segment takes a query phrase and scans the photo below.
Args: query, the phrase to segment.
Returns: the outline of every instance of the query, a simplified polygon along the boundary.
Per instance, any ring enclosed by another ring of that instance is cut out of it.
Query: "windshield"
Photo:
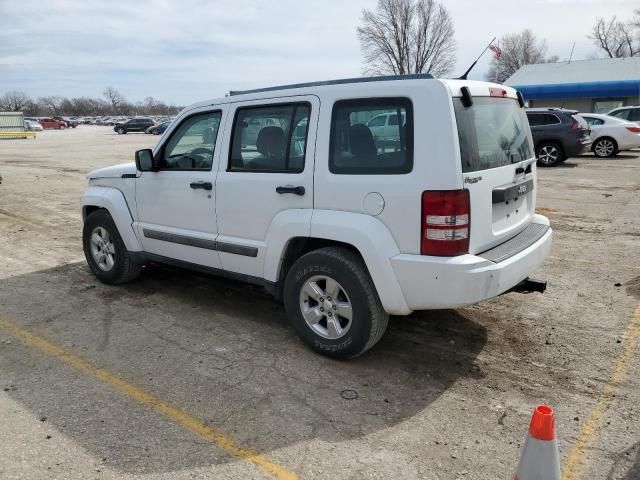
[[[515,99],[484,97],[473,97],[473,106],[465,108],[460,98],[453,98],[458,131],[463,172],[470,172],[495,168],[519,162],[533,157],[533,147],[529,125],[524,111]]]

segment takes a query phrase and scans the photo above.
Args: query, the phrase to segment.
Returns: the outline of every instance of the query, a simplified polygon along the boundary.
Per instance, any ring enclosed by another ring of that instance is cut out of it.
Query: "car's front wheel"
[[[380,340],[387,328],[389,316],[383,308],[372,280],[361,257],[351,250],[339,247],[326,247],[308,253],[299,258],[290,269],[285,280],[284,295],[285,306],[290,323],[304,342],[317,352],[334,358],[345,359],[364,353],[372,347]]]
[[[597,139],[592,146],[592,150],[595,155],[601,158],[606,158],[614,156],[618,153],[618,146],[614,139],[607,137],[602,137],[604,138]]]
[[[537,165],[544,167],[550,167],[558,164],[565,160],[564,153],[557,143],[553,142],[543,142],[536,148]]]
[[[88,265],[99,280],[108,284],[119,284],[133,280],[139,276],[142,266],[127,250],[114,222],[108,211],[102,209],[92,212],[85,220],[83,230],[83,248]]]
[[[116,127],[116,131],[119,135],[123,134],[126,134],[126,130],[124,128],[120,127],[118,127],[117,129]]]

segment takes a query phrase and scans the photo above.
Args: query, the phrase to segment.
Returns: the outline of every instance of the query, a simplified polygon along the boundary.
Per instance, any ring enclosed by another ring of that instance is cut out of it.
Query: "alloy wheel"
[[[91,253],[94,261],[100,269],[106,272],[111,270],[115,263],[115,246],[108,231],[104,228],[99,226],[93,229],[90,240]]]
[[[557,148],[551,145],[544,145],[540,150],[538,156],[538,160],[543,164],[547,165],[552,164],[557,162],[559,157],[559,152]]]
[[[613,142],[607,139],[603,139],[598,141],[594,148],[595,154],[600,157],[607,157],[613,154],[615,148]]]
[[[334,279],[325,275],[318,275],[309,278],[302,286],[299,299],[301,312],[307,324],[315,333],[324,338],[334,340],[341,338],[348,332],[352,324],[353,310],[351,302],[344,288]]]

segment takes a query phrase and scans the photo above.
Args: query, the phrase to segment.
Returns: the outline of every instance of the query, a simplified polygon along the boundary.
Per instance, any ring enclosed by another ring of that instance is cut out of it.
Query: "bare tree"
[[[501,55],[492,59],[490,67],[486,77],[488,80],[502,83],[517,71],[521,67],[528,64],[549,63],[558,62],[558,56],[546,57],[547,49],[545,40],[538,40],[532,30],[526,29],[519,33],[514,33],[505,35],[498,40],[497,45],[501,51]]]
[[[103,92],[104,96],[111,105],[115,113],[118,113],[122,108],[126,102],[125,98],[118,90],[113,87],[109,86]]]
[[[17,91],[10,91],[3,95],[0,99],[0,110],[11,111],[21,111],[30,106],[32,102],[31,98],[23,92]]]
[[[598,18],[588,38],[592,39],[594,43],[599,49],[603,51],[611,58],[616,58],[640,56],[640,10],[637,10],[635,18],[627,22],[619,21],[615,15],[608,20],[602,18]]]
[[[49,115],[54,116],[60,115],[62,112],[62,107],[65,99],[59,96],[48,96],[46,97],[42,97],[38,99],[38,103],[41,111],[45,112]]]
[[[379,0],[375,11],[364,9],[362,15],[362,26],[357,29],[366,67],[364,73],[369,75],[390,74],[408,74],[428,72],[436,76],[447,75],[454,68],[456,57],[456,42],[454,36],[455,30],[451,16],[443,5],[433,0]]]

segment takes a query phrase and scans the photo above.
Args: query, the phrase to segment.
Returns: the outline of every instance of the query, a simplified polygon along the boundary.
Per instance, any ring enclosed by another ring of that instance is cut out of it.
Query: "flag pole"
[[[475,66],[480,59],[484,54],[486,51],[493,43],[496,39],[496,37],[494,37],[485,48],[478,57],[465,72],[462,76],[458,77],[458,79],[463,80],[467,80],[467,77],[470,72]]]

